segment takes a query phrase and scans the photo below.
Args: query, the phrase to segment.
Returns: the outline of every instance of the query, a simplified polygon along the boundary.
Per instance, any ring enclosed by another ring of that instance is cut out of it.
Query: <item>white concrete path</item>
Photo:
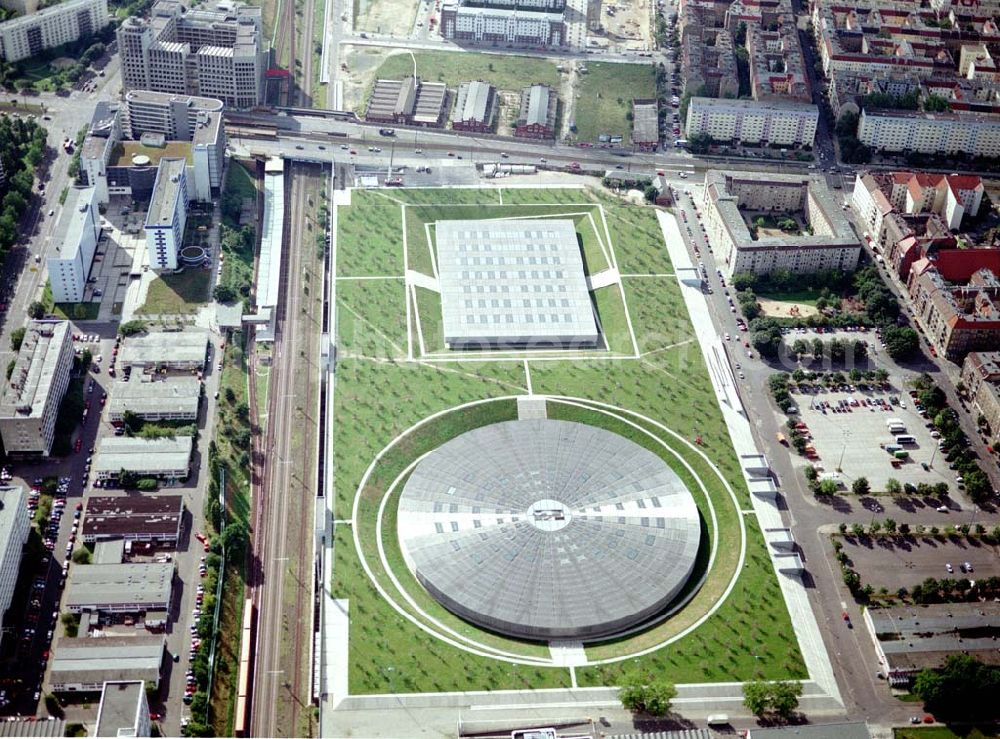
[[[588,661],[583,643],[578,641],[553,641],[549,643],[549,647],[553,662],[557,665],[562,666],[582,666],[586,665]]]
[[[617,268],[609,268],[587,277],[588,289],[595,290],[620,283],[620,275]]]
[[[406,270],[405,276],[406,284],[425,288],[440,294],[440,287],[437,279],[423,273],[412,270]]]
[[[547,419],[547,413],[546,398],[542,396],[537,397],[531,396],[519,396],[517,400],[518,420],[543,419]]]

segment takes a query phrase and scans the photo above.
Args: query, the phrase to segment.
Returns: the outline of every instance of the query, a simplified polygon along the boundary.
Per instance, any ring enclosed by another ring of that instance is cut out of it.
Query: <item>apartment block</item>
[[[812,95],[794,16],[792,12],[782,12],[769,26],[775,30],[766,29],[759,24],[748,25],[746,44],[749,57],[751,92],[754,100],[761,101],[781,100],[791,102],[812,103]]]
[[[1000,116],[965,113],[917,113],[905,111],[876,111],[867,109],[862,111],[858,127],[858,137],[861,142],[873,149],[894,152],[912,151],[927,154],[947,155],[962,154],[985,157],[1000,157]]]
[[[896,212],[910,214],[926,212],[939,215],[950,230],[959,230],[964,216],[976,217],[984,194],[984,186],[979,176],[965,175],[949,175],[903,171],[888,173],[874,172],[859,173],[856,180],[852,198],[852,204],[859,216],[868,227],[873,238],[880,237],[883,231],[882,222],[889,213]]]
[[[173,270],[178,268],[178,254],[182,246],[186,223],[189,198],[188,192],[185,162],[179,159],[162,159],[159,165],[152,196],[145,224],[145,235],[150,267],[155,270]]]
[[[28,538],[31,525],[31,515],[27,508],[27,495],[24,488],[17,486],[1,486],[0,491],[0,630],[4,625],[4,617],[11,604],[19,573],[23,550]]]
[[[65,0],[65,1],[0,23],[0,61],[15,62],[35,56],[42,51],[85,38],[103,29],[110,21],[106,0]]]
[[[58,303],[74,303],[83,301],[85,289],[97,247],[101,229],[95,187],[68,189],[66,200],[51,237],[59,245],[58,256],[47,259],[48,274],[53,300]]]
[[[861,248],[849,222],[822,178],[802,175],[780,175],[762,172],[731,174],[719,171],[708,171],[705,176],[703,204],[704,223],[709,241],[714,244],[729,276],[738,273],[766,274],[780,270],[805,274],[827,270],[852,271],[856,268]],[[783,216],[794,218],[800,225],[800,233],[775,235],[762,233],[752,222],[756,216]]]
[[[10,377],[0,398],[0,431],[6,452],[10,455],[27,456],[49,456],[54,438],[55,424],[59,406],[67,390],[73,363],[73,352],[70,325],[67,321],[31,321],[28,325]]]
[[[962,364],[961,379],[966,387],[966,394],[971,397],[975,397],[981,384],[1000,384],[1000,351],[973,351],[966,356]],[[1000,424],[995,428],[1000,431]]]
[[[752,145],[811,146],[814,141],[819,114],[816,105],[791,102],[720,99],[693,97],[690,101],[687,114],[686,127],[687,136],[708,135],[715,141],[738,142]]]
[[[714,98],[736,98],[739,91],[739,76],[732,34],[724,28],[704,27],[698,23],[689,22],[684,25],[681,41],[681,59],[684,72],[684,92]]]
[[[1000,283],[994,273],[985,269],[975,272],[966,285],[956,285],[948,282],[930,262],[911,268],[908,289],[915,315],[921,322],[928,338],[934,345],[941,356],[953,361],[960,361],[971,351],[993,350],[1000,345]]]
[[[466,2],[462,0],[446,0],[441,7],[440,31],[443,38],[483,45],[504,46],[508,45],[557,47],[566,44],[566,27],[562,8],[556,3],[550,8],[543,7],[544,4],[526,4],[510,2]]]
[[[186,94],[215,98],[232,107],[247,108],[262,103],[267,59],[267,43],[263,38],[261,10],[241,3],[224,1],[212,7],[186,8],[176,0],[157,0],[151,10],[149,19],[127,18],[118,29],[117,35],[121,61],[124,90],[149,90],[182,95]]]

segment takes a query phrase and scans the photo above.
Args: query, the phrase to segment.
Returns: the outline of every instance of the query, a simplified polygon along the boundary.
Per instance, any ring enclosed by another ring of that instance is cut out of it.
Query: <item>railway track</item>
[[[317,196],[326,182],[319,165],[292,164],[287,171],[285,221],[288,225],[282,245],[282,271],[279,286],[281,296],[270,377],[268,424],[257,455],[260,485],[255,500],[255,561],[254,595],[259,615],[255,682],[251,706],[252,715],[251,732],[253,736],[306,736],[315,734],[312,710],[312,519],[315,501],[316,423],[314,412],[318,399],[319,308],[311,290],[305,290],[304,270],[315,272],[315,250],[299,246],[308,242],[307,219],[310,195]]]

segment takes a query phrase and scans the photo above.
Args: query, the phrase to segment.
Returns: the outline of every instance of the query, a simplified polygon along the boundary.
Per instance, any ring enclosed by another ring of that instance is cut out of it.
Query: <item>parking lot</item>
[[[793,393],[793,398],[799,407],[802,422],[806,424],[818,457],[815,464],[828,474],[840,471],[841,482],[848,490],[855,479],[862,477],[867,479],[873,492],[884,491],[889,478],[913,485],[947,483],[953,492],[957,483],[925,421],[913,408],[907,395],[884,391],[821,391],[811,394]],[[899,419],[905,427],[905,434],[914,437],[915,444],[898,445],[909,454],[907,459],[897,459],[885,447],[895,444],[895,438],[887,426],[887,419]],[[897,397],[901,404],[889,404],[890,396]]]
[[[893,592],[902,587],[910,588],[930,577],[937,579],[966,577],[973,579],[1000,576],[1000,558],[995,547],[986,545],[978,541],[956,536],[942,540],[928,536],[873,540],[869,538],[842,537],[844,551],[853,562],[854,569],[858,571],[864,583],[870,584],[877,590],[883,586]],[[962,572],[966,562],[972,566],[972,572]],[[946,567],[951,564],[951,573]]]

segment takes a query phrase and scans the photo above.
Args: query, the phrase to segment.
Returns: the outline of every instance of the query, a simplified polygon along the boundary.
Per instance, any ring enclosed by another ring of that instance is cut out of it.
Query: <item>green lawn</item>
[[[63,303],[54,303],[52,297],[51,284],[47,281],[43,289],[42,302],[47,313],[66,320],[96,320],[99,314],[100,302]]]
[[[632,98],[652,98],[656,96],[654,66],[645,65],[587,62],[588,73],[580,75],[574,117],[577,138],[582,141],[597,141],[600,134],[623,136],[623,144],[629,145],[631,141],[631,122],[625,117],[632,111]]]
[[[209,288],[213,271],[199,268],[189,268],[178,274],[165,274],[154,279],[149,286],[145,303],[135,312],[139,315],[171,315],[195,313],[209,298]]]
[[[973,728],[963,727],[958,732],[947,727],[907,727],[894,729],[894,739],[997,739],[1000,735],[995,727],[977,727]]]
[[[665,622],[628,640],[588,647],[590,658],[615,658],[672,637],[703,615],[733,576],[739,555],[739,511],[750,502],[675,281],[667,277],[628,277],[623,289],[642,352],[652,352],[640,359],[608,359],[606,353],[575,353],[573,358],[528,362],[534,392],[598,400],[657,419],[689,441],[701,436],[701,450],[718,466],[722,479],[686,444],[649,428],[687,461],[707,487],[703,493],[676,458],[634,428],[590,409],[550,405],[550,413],[610,427],[662,453],[692,489],[704,514],[706,538],[714,533],[706,501],[712,500],[722,538],[707,580],[688,605]],[[373,458],[394,439],[422,419],[465,402],[526,393],[528,381],[523,361],[466,361],[460,352],[443,362],[406,362],[405,352],[405,300],[401,280],[339,280],[338,285],[338,362],[334,433],[336,476],[335,518],[350,518],[358,485]],[[604,259],[596,238],[605,239],[602,209],[622,272],[669,274],[672,270],[652,209],[626,205],[589,190],[502,191],[504,207],[482,207],[499,203],[499,192],[489,190],[404,190],[389,197],[361,191],[339,213],[336,274],[343,276],[402,274],[402,201],[413,204],[405,213],[409,268],[431,270],[424,225],[440,218],[508,217],[559,213],[574,203],[588,225],[581,237],[588,264]],[[387,606],[363,570],[348,526],[336,526],[335,596],[351,599],[350,688],[352,693],[517,689],[566,686],[570,681],[567,669],[543,666],[516,666],[462,652],[426,634]],[[738,680],[756,676],[801,678],[805,672],[760,531],[747,519],[747,559],[734,592],[716,615],[682,640],[639,659],[576,671],[581,686],[616,682],[622,664],[667,672],[678,682]],[[380,458],[359,500],[357,524],[365,560],[390,594],[395,591],[377,557],[375,526],[379,503],[410,460],[465,429],[511,417],[513,403],[504,401],[441,416]],[[504,648],[532,658],[545,654],[545,646],[488,635],[451,615],[430,599],[408,575],[394,539],[395,511],[391,497],[382,526],[387,559],[403,586],[431,615],[490,648]],[[596,290],[595,303],[614,351],[632,355],[631,336],[619,287]],[[440,296],[419,287],[414,291],[427,351],[440,346]],[[736,490],[737,506],[726,490],[722,477]],[[706,567],[710,553],[706,548],[699,561]],[[598,226],[596,235],[588,220],[591,214]]]
[[[819,290],[809,289],[803,289],[801,290],[792,290],[780,291],[766,290],[762,292],[755,290],[755,294],[760,298],[776,301],[802,304],[814,306],[819,298],[820,294]]]
[[[430,82],[444,82],[448,87],[455,88],[463,81],[478,80],[489,82],[501,90],[516,91],[535,83],[558,87],[560,74],[554,62],[542,59],[516,56],[505,56],[458,52],[420,52],[415,54],[417,74],[422,80]],[[382,63],[375,74],[375,78],[399,78],[413,74],[413,61],[408,53],[402,53],[390,57]]]

